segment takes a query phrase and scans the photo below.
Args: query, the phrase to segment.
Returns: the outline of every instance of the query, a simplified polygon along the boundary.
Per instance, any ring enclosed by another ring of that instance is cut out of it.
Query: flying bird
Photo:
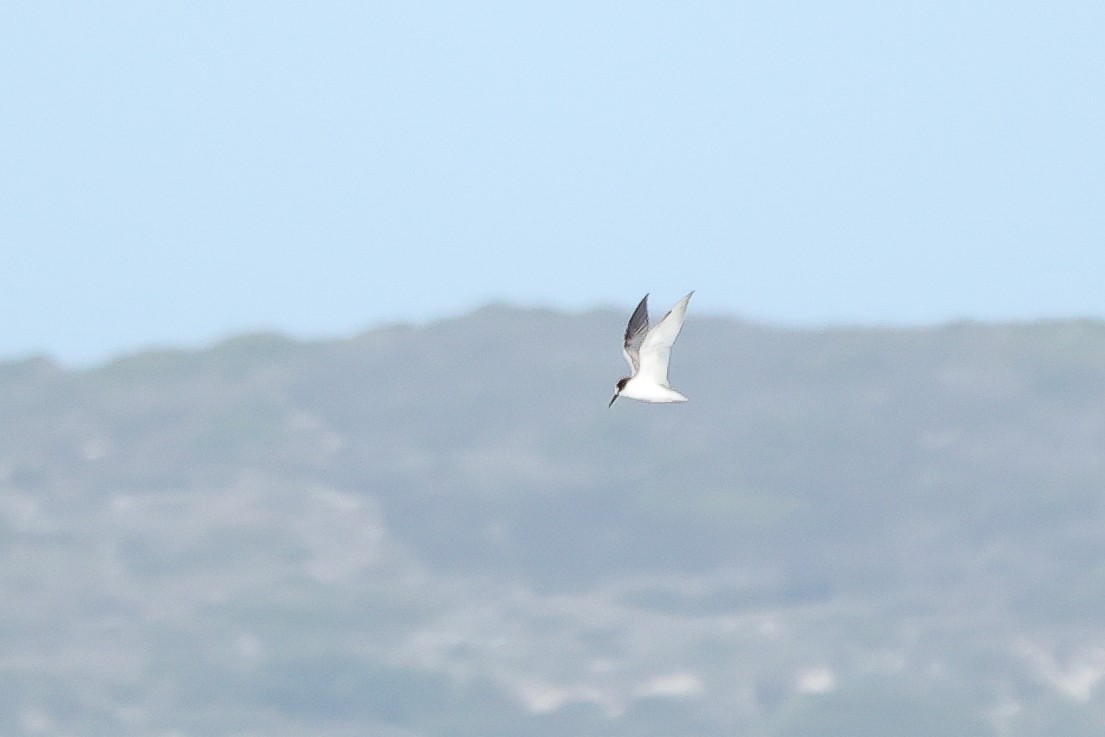
[[[682,328],[692,291],[677,303],[656,326],[650,329],[646,293],[630,317],[624,336],[623,352],[632,374],[618,381],[608,408],[620,396],[656,403],[685,402],[688,398],[669,386],[668,371],[671,349]]]

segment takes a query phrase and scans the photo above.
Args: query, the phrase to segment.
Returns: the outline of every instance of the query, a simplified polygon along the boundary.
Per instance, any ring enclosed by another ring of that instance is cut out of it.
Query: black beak
[[[614,402],[620,395],[620,393],[615,393],[610,401],[607,408],[611,407]]]

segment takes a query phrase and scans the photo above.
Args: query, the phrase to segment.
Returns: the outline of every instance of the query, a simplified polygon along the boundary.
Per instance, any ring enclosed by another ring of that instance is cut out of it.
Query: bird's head
[[[625,378],[621,378],[617,383],[615,389],[614,394],[609,403],[608,408],[613,404],[620,394],[629,380],[629,376]]]

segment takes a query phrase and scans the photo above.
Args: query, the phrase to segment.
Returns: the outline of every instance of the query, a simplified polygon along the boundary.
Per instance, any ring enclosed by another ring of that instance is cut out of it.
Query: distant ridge
[[[232,336],[202,348],[145,350],[77,371],[40,357],[0,362],[0,587],[0,635],[6,643],[0,732],[20,734],[19,714],[40,707],[68,731],[91,736],[149,734],[166,725],[187,734],[228,734],[236,720],[270,725],[269,735],[295,735],[324,722],[340,734],[452,735],[452,724],[481,733],[638,735],[661,723],[668,734],[813,736],[827,716],[903,720],[922,712],[956,733],[1003,736],[987,718],[1001,698],[1016,699],[1018,730],[1076,715],[1085,737],[1105,723],[1105,701],[1067,676],[1101,667],[1094,650],[1105,633],[1105,593],[1098,564],[1105,537],[1105,324],[1092,319],[992,325],[965,321],[914,329],[851,328],[781,329],[708,315],[688,319],[675,360],[682,388],[697,400],[668,414],[643,406],[606,411],[612,379],[624,368],[618,346],[625,315],[612,310],[567,313],[489,305],[465,316],[416,326],[392,324],[340,339],[305,341],[269,331]]]

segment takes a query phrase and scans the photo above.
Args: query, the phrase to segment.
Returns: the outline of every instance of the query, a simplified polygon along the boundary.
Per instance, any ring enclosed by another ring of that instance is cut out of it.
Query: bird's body
[[[694,292],[690,292],[676,304],[659,323],[650,329],[648,317],[647,294],[640,302],[628,322],[623,343],[623,352],[631,370],[631,375],[618,381],[610,406],[620,396],[656,403],[685,402],[688,398],[669,386],[668,373],[671,349],[682,327],[689,301]]]

